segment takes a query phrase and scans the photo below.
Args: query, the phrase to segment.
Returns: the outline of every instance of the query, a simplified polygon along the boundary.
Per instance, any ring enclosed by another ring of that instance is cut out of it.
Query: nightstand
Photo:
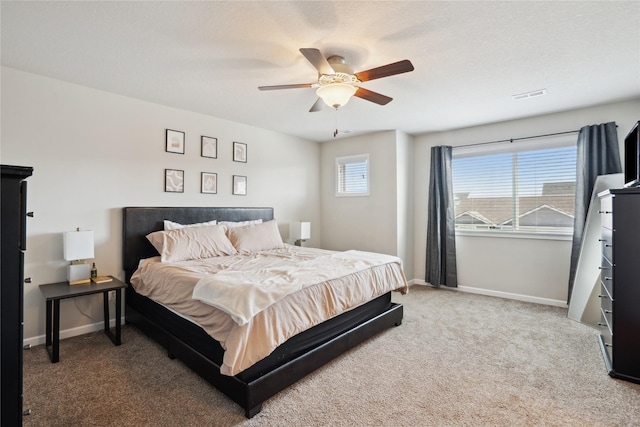
[[[104,332],[117,347],[121,344],[121,306],[122,298],[121,291],[128,286],[119,280],[110,276],[114,280],[104,283],[94,283],[78,285],[69,285],[67,281],[55,283],[40,285],[39,288],[46,300],[46,348],[52,363],[57,363],[59,359],[60,323],[60,300],[99,293],[103,293],[104,328]],[[109,323],[109,304],[108,295],[110,291],[115,291],[115,333],[112,333]]]

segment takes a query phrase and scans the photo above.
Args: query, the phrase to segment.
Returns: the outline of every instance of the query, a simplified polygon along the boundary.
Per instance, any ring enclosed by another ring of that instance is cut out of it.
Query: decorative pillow
[[[147,240],[151,243],[158,253],[159,255],[160,253],[161,255],[164,242],[164,231],[156,231],[146,235]]]
[[[263,223],[253,224],[230,228],[227,233],[231,242],[237,251],[241,253],[248,253],[258,251],[280,248],[285,247],[281,237],[276,220],[272,220]]]
[[[161,256],[161,262],[170,262],[209,258],[217,256],[230,255],[238,253],[229,240],[226,235],[226,226],[218,225],[211,225],[209,226],[185,227],[180,229],[159,231],[147,235],[147,239],[151,242]]]
[[[227,221],[220,221],[219,224],[221,224],[226,225],[229,229],[235,227],[250,225],[255,224],[259,224],[263,222],[261,218],[256,220],[252,220],[235,222]]]
[[[209,225],[213,225],[217,224],[217,220],[213,220],[205,222],[200,223],[196,223],[184,225],[179,223],[168,220],[164,220],[164,230],[171,230],[183,228],[188,227],[202,226]]]

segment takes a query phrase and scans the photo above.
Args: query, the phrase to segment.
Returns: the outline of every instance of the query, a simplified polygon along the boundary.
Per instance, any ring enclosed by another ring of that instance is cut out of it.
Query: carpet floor
[[[414,285],[407,295],[394,295],[393,300],[404,304],[404,320],[401,326],[387,330],[336,359],[265,402],[262,411],[252,419],[246,419],[242,409],[178,361],[169,359],[164,350],[132,326],[122,327],[122,346],[115,347],[103,333],[97,332],[61,341],[59,364],[51,364],[43,345],[24,352],[24,407],[33,413],[23,418],[26,426],[486,426],[640,426],[640,385],[610,378],[606,372],[594,329],[568,319],[565,309]]]

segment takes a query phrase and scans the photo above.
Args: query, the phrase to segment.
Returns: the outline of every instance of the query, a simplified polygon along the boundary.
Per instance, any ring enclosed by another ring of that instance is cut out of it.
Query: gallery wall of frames
[[[218,148],[231,150],[233,162],[242,163],[247,163],[247,143],[233,141],[220,147],[218,139],[215,137],[200,135],[200,157],[218,160]],[[185,173],[193,173],[190,171],[185,172],[183,169],[168,168],[164,170],[164,191],[174,193],[183,193],[185,190]],[[185,155],[186,136],[184,132],[178,130],[166,129],[165,136],[165,152],[174,154]],[[200,192],[204,194],[218,194],[218,173],[211,171],[216,169],[213,162],[212,167],[210,171],[200,171]],[[247,189],[248,179],[246,175],[240,175],[241,171],[239,168],[239,174],[232,174],[232,186],[230,189],[232,195],[247,195]]]

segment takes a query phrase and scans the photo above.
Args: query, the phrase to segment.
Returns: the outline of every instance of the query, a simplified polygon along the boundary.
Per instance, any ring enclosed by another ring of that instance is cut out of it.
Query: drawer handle
[[[611,211],[598,211],[598,213],[603,214],[610,214],[613,212]]]
[[[605,343],[605,346],[611,348],[613,347],[611,344]]]
[[[598,239],[599,242],[605,242],[608,240],[604,239]]]
[[[612,279],[612,277],[609,277],[605,276],[604,279],[606,281],[611,281]]]
[[[607,314],[611,314],[612,312],[612,310],[606,310],[606,309],[603,311]]]
[[[598,325],[598,326],[602,326],[603,327],[607,326],[607,324],[599,322]]]
[[[28,212],[27,211],[26,216],[29,217],[33,218],[34,216],[34,212]]]
[[[30,277],[24,279],[24,283],[32,283],[32,281]]]
[[[608,247],[612,247],[612,244],[606,244],[603,246]]]
[[[612,267],[606,266],[608,267],[599,266],[598,268],[601,270],[607,270],[611,268]]]

